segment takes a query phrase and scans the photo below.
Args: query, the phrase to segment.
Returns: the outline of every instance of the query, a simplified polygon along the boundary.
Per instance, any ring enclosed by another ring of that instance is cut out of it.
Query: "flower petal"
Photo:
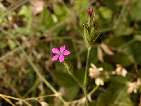
[[[63,55],[67,56],[68,55],[70,54],[70,51],[66,50],[64,50]]]
[[[65,45],[60,47],[60,52],[63,53],[65,49]]]
[[[52,61],[57,61],[59,57],[59,55],[55,55],[52,57]]]
[[[58,48],[52,48],[52,53],[59,54],[60,52]]]
[[[64,56],[62,55],[59,56],[59,61],[62,62],[64,61]]]

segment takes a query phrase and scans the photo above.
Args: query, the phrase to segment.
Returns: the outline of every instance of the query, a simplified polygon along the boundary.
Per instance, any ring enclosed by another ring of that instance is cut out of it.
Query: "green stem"
[[[89,95],[91,96],[99,87],[100,86],[96,86],[91,90],[93,91],[90,91]]]
[[[83,81],[84,88],[86,86],[87,80],[87,73],[89,61],[90,51],[91,51],[91,47],[89,47],[87,53],[86,65],[85,69],[84,82]]]
[[[51,91],[55,94],[56,94],[56,95],[60,100],[60,102],[61,100],[63,104],[66,104],[66,102],[60,94],[59,96],[59,94],[56,90],[44,77],[40,72],[36,66],[32,61],[33,60],[31,56],[28,56],[23,47],[13,36],[11,36],[16,43],[19,47],[25,56],[25,57],[30,65],[31,65],[33,69],[39,78],[45,83],[48,88],[50,88]]]
[[[26,55],[27,54],[23,51],[25,55],[26,56],[28,61],[33,68],[36,73],[38,76],[47,86],[48,87],[52,90],[55,95],[56,93],[56,97],[57,95],[59,99],[65,104],[66,104],[65,100],[59,95],[58,94],[58,93],[54,87],[47,81],[39,71],[37,67],[32,63],[34,62],[32,62],[30,57]]]
[[[88,106],[88,102],[87,91],[87,73],[89,61],[90,51],[91,51],[91,47],[89,47],[87,51],[87,56],[86,63],[85,72],[83,86],[83,91],[86,98],[86,106]]]

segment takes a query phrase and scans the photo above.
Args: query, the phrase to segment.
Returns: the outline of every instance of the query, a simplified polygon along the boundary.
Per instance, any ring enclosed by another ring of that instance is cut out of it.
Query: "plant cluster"
[[[0,0],[0,105],[5,106],[141,106],[141,27],[141,0]]]

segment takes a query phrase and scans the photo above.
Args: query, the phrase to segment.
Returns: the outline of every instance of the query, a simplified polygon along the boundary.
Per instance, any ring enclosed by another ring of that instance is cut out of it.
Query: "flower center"
[[[64,51],[61,52],[60,50],[59,55],[63,55],[64,53]]]

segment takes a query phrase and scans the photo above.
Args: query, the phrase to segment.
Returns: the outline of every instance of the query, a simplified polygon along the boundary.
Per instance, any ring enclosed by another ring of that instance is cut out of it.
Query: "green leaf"
[[[98,61],[97,52],[97,48],[93,47],[91,49],[89,61],[91,62],[89,63],[92,63],[96,64]]]
[[[102,2],[104,5],[105,7],[105,5],[113,11],[116,12],[118,9],[118,2],[120,1],[110,0],[105,0]]]
[[[96,106],[96,105],[95,101],[91,101],[89,104],[89,106]]]
[[[68,73],[60,72],[56,72],[58,71],[54,72],[54,78],[55,80],[60,86],[69,87],[77,85],[77,84],[73,79]]]
[[[131,54],[132,54],[134,58],[137,63],[141,64],[141,54],[140,56],[141,50],[141,42],[139,41],[135,41],[137,42],[132,42],[134,43],[130,44],[130,48]]]
[[[67,11],[65,7],[65,5],[54,5],[54,12],[57,17],[59,20],[60,21],[64,20],[65,19],[67,15]]]
[[[5,16],[4,18],[6,11],[5,13],[6,9],[0,2],[0,24],[3,24],[1,23],[5,20]]]
[[[24,21],[26,22],[26,26],[24,27],[19,27],[13,32],[22,33],[27,33],[28,34],[32,32],[32,11],[30,6],[22,6],[22,7],[19,12],[18,15],[20,15],[24,17]]]
[[[55,23],[54,24],[53,19],[51,15],[47,9],[44,9],[43,13],[42,14],[41,20],[41,24],[44,29],[52,27]]]
[[[105,7],[100,7],[99,10],[101,14],[104,19],[109,20],[112,18],[112,12],[109,8]]]
[[[131,17],[133,20],[140,21],[141,19],[141,0],[133,0],[132,3],[131,10],[130,8]]]
[[[65,98],[70,101],[71,100],[72,100],[76,97],[78,92],[79,92],[79,87],[77,86],[73,86],[65,88],[66,95],[64,95]]]
[[[128,21],[127,17],[125,13],[125,17],[124,15],[123,19],[120,20],[118,24],[116,29],[114,30],[114,34],[117,36],[129,35],[133,33],[134,30],[132,26],[131,28],[129,24],[129,19]]]
[[[76,97],[78,92],[79,92],[79,87],[76,81],[74,81],[74,80],[68,73],[60,72],[54,72],[54,78],[58,85],[59,83],[59,86],[63,86],[64,88],[64,93],[65,91],[64,97],[68,100],[72,100]]]
[[[99,96],[97,101],[96,106],[133,106],[133,105],[132,101],[131,101],[129,96],[127,92],[127,88],[125,84],[126,84],[126,80],[124,78],[118,77],[114,79],[113,79],[110,85],[106,91]]]
[[[75,8],[77,12],[82,12],[83,11],[87,12],[88,7],[89,5],[89,1],[87,0],[82,0],[84,1],[80,0],[76,0],[74,3],[75,6],[73,7]]]
[[[128,35],[132,34],[133,32],[133,28],[130,27],[123,22],[123,23],[119,25],[116,29],[117,30],[114,30],[115,35],[119,36]]]
[[[74,9],[75,11],[79,16],[80,21],[80,25],[84,24],[84,22],[85,24],[88,18],[87,13],[87,11],[89,4],[88,0],[75,0],[74,5]]]
[[[129,53],[124,54],[126,53],[118,53],[116,54],[112,57],[114,59],[112,59],[115,64],[122,64],[124,66],[128,66],[133,63],[133,59],[132,58],[129,54]]]
[[[10,40],[8,40],[8,44],[11,49],[14,49],[16,47],[16,43],[14,41]]]
[[[106,43],[111,46],[113,47],[117,47],[116,48],[121,46],[122,45],[126,44],[124,43],[128,41],[128,39],[124,37],[120,36],[118,36],[114,37],[116,36],[112,37],[106,40]]]

